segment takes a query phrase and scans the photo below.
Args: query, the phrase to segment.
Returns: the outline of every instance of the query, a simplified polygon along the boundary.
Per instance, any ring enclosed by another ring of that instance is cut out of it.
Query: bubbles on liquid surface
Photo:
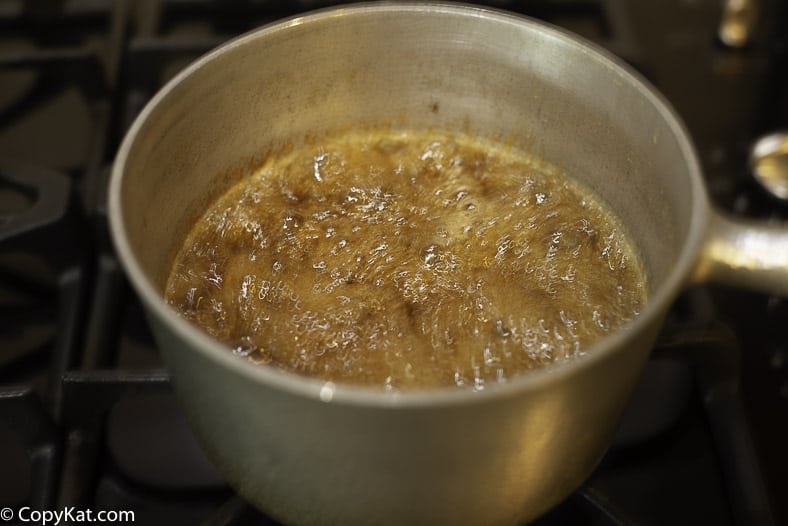
[[[233,353],[254,363],[266,364],[332,381],[377,385],[386,391],[421,386],[453,385],[480,391],[534,368],[580,355],[583,349],[637,314],[646,296],[641,266],[619,224],[587,192],[539,161],[496,144],[459,136],[382,130],[327,138],[320,146],[299,148],[267,162],[258,172],[231,189],[211,207],[189,235],[175,261],[165,292],[168,302],[210,334],[227,342]]]

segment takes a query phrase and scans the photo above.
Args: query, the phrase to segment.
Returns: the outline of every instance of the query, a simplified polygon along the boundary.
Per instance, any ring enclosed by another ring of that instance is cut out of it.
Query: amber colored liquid
[[[464,135],[417,131],[376,130],[338,135],[269,159],[259,170],[224,193],[193,227],[174,263],[166,289],[166,299],[180,313],[229,346],[232,352],[253,362],[337,382],[378,386],[388,389],[466,385],[479,390],[535,368],[580,355],[593,343],[637,315],[646,298],[646,282],[640,261],[617,219],[596,197],[552,167],[517,150]]]

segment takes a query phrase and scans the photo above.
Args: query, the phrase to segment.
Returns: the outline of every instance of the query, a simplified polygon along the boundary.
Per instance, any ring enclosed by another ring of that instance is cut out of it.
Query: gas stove
[[[0,467],[0,508],[40,510],[132,510],[139,524],[276,524],[235,495],[204,456],[185,421],[139,303],[126,282],[108,237],[105,198],[109,169],[120,139],[138,111],[163,83],[192,60],[235,35],[283,17],[332,4],[324,1],[210,0],[6,0],[0,3]],[[788,431],[780,423],[788,420],[788,300],[706,285],[684,292],[675,305],[611,449],[586,484],[536,523],[605,525],[788,524],[788,506],[780,499],[788,494]],[[613,51],[641,72],[664,93],[687,123],[699,151],[712,201],[732,213],[783,222],[788,207],[765,194],[747,173],[747,152],[757,137],[788,125],[788,6],[778,1],[667,0],[658,2],[611,0],[497,0],[487,5],[528,15],[567,28]]]

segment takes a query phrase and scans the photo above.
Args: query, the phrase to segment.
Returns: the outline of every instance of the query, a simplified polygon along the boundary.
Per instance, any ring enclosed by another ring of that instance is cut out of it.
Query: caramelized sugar
[[[420,131],[377,130],[339,135],[268,160],[256,173],[240,182],[218,199],[193,228],[175,260],[166,288],[166,300],[183,315],[250,361],[337,382],[382,386],[388,389],[458,385],[479,389],[534,368],[580,355],[587,347],[638,314],[645,300],[645,278],[641,265],[618,220],[591,193],[546,164],[519,151],[468,136]]]

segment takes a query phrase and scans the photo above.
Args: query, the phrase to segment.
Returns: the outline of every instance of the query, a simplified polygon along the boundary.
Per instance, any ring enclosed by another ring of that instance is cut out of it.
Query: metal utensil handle
[[[715,282],[739,286],[757,291],[784,296],[788,296],[788,224],[770,224],[758,221],[730,217],[720,212],[712,211],[705,243],[700,252],[693,279],[699,282]]]

